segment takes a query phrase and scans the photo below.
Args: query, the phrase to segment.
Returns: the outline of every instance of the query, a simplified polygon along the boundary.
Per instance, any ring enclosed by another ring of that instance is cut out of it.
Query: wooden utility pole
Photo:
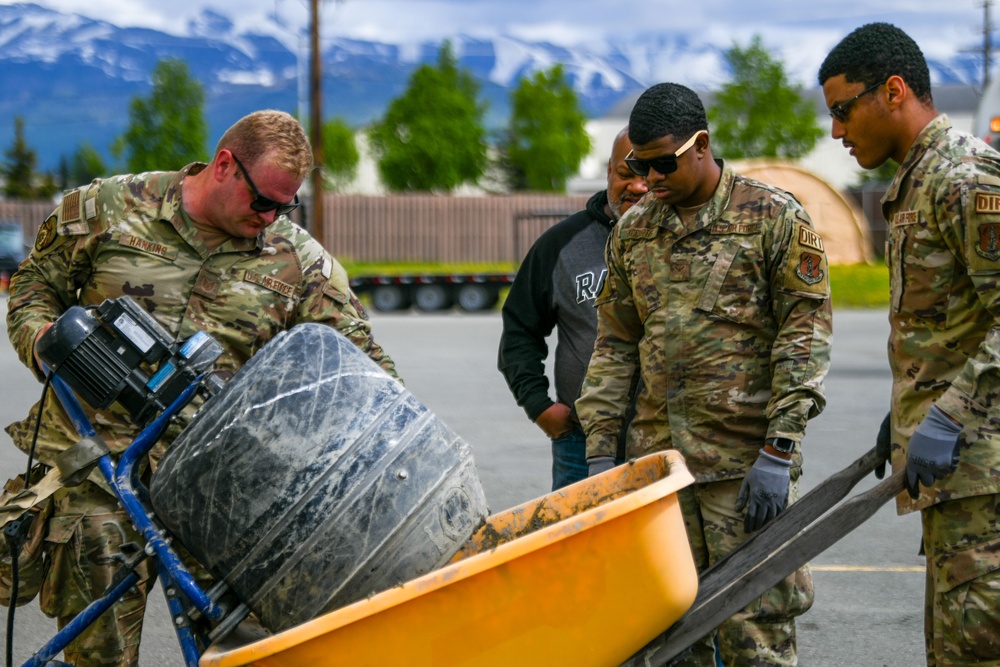
[[[323,170],[324,158],[322,136],[322,85],[321,54],[319,34],[320,26],[319,5],[322,0],[311,0],[311,70],[310,83],[311,101],[310,122],[311,140],[314,156],[314,168],[312,174],[313,195],[312,208],[312,235],[322,246],[326,247],[324,226],[323,187]]]
[[[982,49],[983,69],[983,82],[982,89],[985,91],[990,81],[990,72],[992,56],[991,35],[993,28],[990,17],[990,9],[992,0],[983,0],[984,19],[983,26],[983,45]]]

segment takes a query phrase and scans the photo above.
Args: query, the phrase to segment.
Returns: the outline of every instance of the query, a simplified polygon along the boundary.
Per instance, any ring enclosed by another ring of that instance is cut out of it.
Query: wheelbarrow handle
[[[624,663],[622,667],[648,667],[664,665],[766,591],[870,518],[882,506],[903,491],[905,471],[899,471],[873,488],[850,499],[810,526],[847,495],[855,485],[877,466],[881,459],[873,449],[848,467],[826,479],[732,552],[701,575],[698,594],[692,606],[682,618]]]

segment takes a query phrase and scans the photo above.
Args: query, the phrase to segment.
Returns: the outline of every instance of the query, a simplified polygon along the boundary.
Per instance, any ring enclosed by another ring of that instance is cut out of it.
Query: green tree
[[[43,172],[40,176],[39,181],[35,188],[34,197],[40,199],[50,199],[56,195],[61,189],[56,181],[54,174],[51,172]]]
[[[713,143],[718,149],[718,155],[733,158],[771,157],[798,158],[810,152],[822,135],[812,103],[800,94],[800,88],[789,83],[781,61],[773,59],[763,45],[760,36],[754,36],[749,46],[744,49],[735,44],[725,55],[732,71],[732,81],[724,85],[718,94],[715,103],[708,111]]]
[[[4,184],[4,193],[7,197],[14,198],[28,199],[36,197],[35,178],[35,169],[37,161],[37,156],[34,150],[29,147],[24,136],[24,119],[20,116],[14,116],[14,139],[12,145],[4,153],[6,159],[0,167],[0,174],[3,178]]]
[[[190,76],[187,65],[180,59],[167,59],[158,63],[153,73],[153,88],[148,99],[137,96],[131,100],[129,110],[129,123],[124,134],[115,141],[113,152],[116,157],[126,155],[126,168],[133,172],[180,168],[193,161],[206,159],[206,147],[208,130],[203,111],[205,95],[201,84]]]
[[[468,71],[458,66],[449,41],[440,48],[437,66],[422,65],[410,77],[407,88],[402,95],[391,102],[383,119],[369,129],[369,138],[382,180],[393,191],[449,191],[464,183],[475,183],[484,172],[487,161],[486,133],[482,123],[487,105],[477,100],[479,87]]]
[[[324,164],[327,181],[333,190],[340,190],[355,178],[360,160],[360,156],[355,139],[354,131],[343,119],[339,117],[325,123],[323,127],[323,142]]]
[[[85,141],[77,149],[72,158],[68,176],[69,180],[74,186],[88,183],[96,178],[108,175],[108,170],[103,160],[97,150]]]
[[[508,132],[505,161],[511,188],[542,191],[565,192],[567,181],[578,169],[581,162],[591,149],[590,140],[585,127],[586,117],[580,107],[578,98],[568,81],[560,64],[550,70],[536,72],[531,78],[522,78],[511,95],[511,113]]]

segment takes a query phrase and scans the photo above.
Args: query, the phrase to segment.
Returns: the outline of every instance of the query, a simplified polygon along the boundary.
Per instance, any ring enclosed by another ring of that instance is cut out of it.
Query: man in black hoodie
[[[608,235],[619,218],[648,191],[644,180],[630,171],[624,160],[631,150],[626,127],[616,137],[608,164],[607,189],[592,196],[585,209],[556,224],[540,236],[529,251],[518,271],[502,310],[503,331],[499,347],[498,366],[517,401],[527,414],[552,440],[552,489],[557,489],[587,477],[586,444],[574,408],[593,350],[597,327],[596,311],[593,304],[602,284],[606,270],[604,251]],[[551,400],[544,362],[548,353],[546,339],[555,327],[558,338],[554,366],[556,401]]]

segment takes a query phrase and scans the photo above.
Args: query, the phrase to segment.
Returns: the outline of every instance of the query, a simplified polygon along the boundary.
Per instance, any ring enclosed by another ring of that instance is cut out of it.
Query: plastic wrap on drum
[[[215,577],[225,579],[270,630],[280,631],[445,565],[486,518],[488,511],[469,445],[347,339],[330,327],[306,323],[279,335],[248,362],[202,410],[170,447],[153,477],[150,489],[154,509],[165,526]]]

